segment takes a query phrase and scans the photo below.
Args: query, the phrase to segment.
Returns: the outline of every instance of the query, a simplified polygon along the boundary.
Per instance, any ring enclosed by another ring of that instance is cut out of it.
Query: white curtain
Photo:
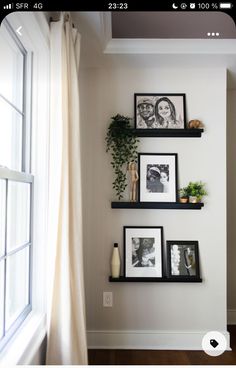
[[[51,102],[50,137],[50,170],[49,175],[50,179],[49,198],[49,240],[48,245],[49,249],[48,268],[49,281],[48,286],[48,340],[46,365],[87,365],[87,352],[84,295],[82,240],[81,180],[80,128],[79,109],[78,71],[80,44],[80,36],[77,30],[72,27],[70,15],[62,13],[60,21],[51,22]]]

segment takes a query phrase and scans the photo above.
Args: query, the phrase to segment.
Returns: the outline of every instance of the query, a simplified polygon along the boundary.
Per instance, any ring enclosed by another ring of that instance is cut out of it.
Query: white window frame
[[[44,13],[12,13],[6,18],[14,31],[21,26],[21,30],[22,36],[20,40],[27,52],[32,52],[33,56],[32,91],[32,114],[30,118],[32,121],[32,133],[31,171],[34,178],[34,189],[33,193],[34,213],[32,225],[33,242],[34,246],[32,257],[32,311],[12,338],[0,354],[0,364],[10,365],[21,364],[31,364],[38,352],[45,338],[46,332],[46,274],[47,266],[46,262],[47,224],[48,184],[48,156],[49,127],[49,27]],[[30,166],[25,170],[29,171]]]
[[[26,318],[32,309],[32,287],[31,283],[32,275],[31,277],[32,263],[32,223],[31,219],[33,214],[33,177],[30,173],[31,143],[31,77],[32,53],[26,51],[20,41],[16,36],[14,31],[8,21],[4,19],[3,24],[9,36],[14,42],[17,48],[23,56],[23,87],[22,112],[16,106],[6,99],[5,96],[0,95],[12,109],[18,111],[22,117],[22,144],[21,167],[21,171],[16,171],[0,167],[0,179],[3,179],[6,183],[6,219],[5,226],[7,229],[8,193],[8,189],[9,181],[15,181],[21,183],[26,183],[30,184],[30,206],[29,241],[25,244],[9,252],[7,252],[6,238],[5,241],[5,247],[4,256],[0,258],[4,261],[4,286],[6,283],[6,266],[8,257],[20,252],[24,249],[29,249],[29,255],[28,264],[29,268],[28,279],[28,303],[17,317],[7,332],[5,331],[6,325],[5,311],[4,314],[4,335],[0,342],[0,352]],[[4,287],[4,306],[6,302],[6,287]]]

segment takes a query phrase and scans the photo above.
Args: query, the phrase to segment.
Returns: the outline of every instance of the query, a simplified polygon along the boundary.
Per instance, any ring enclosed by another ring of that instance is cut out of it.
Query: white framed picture
[[[152,278],[162,278],[163,274],[163,227],[152,227],[124,226],[124,273],[125,277]]]
[[[139,153],[138,157],[139,171],[139,202],[177,202],[177,154],[153,153],[154,154],[146,153]]]

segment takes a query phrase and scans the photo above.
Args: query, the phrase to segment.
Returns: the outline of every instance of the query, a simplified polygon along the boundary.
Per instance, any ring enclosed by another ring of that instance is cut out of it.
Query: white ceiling
[[[228,69],[228,88],[232,89],[236,89],[236,39],[174,39],[112,39],[111,34],[111,16],[109,12],[73,12],[73,20],[81,34],[81,68],[106,67],[171,67],[186,68],[197,67],[201,68],[208,67],[224,67]]]

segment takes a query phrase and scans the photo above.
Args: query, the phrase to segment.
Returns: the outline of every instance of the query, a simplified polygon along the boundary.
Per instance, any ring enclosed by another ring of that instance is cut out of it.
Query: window
[[[0,65],[0,181],[0,349],[4,346],[32,309],[31,292],[32,237],[33,177],[30,170],[31,134],[30,88],[31,84],[31,54],[26,51],[8,22],[4,21],[0,29],[0,48],[1,52]]]

